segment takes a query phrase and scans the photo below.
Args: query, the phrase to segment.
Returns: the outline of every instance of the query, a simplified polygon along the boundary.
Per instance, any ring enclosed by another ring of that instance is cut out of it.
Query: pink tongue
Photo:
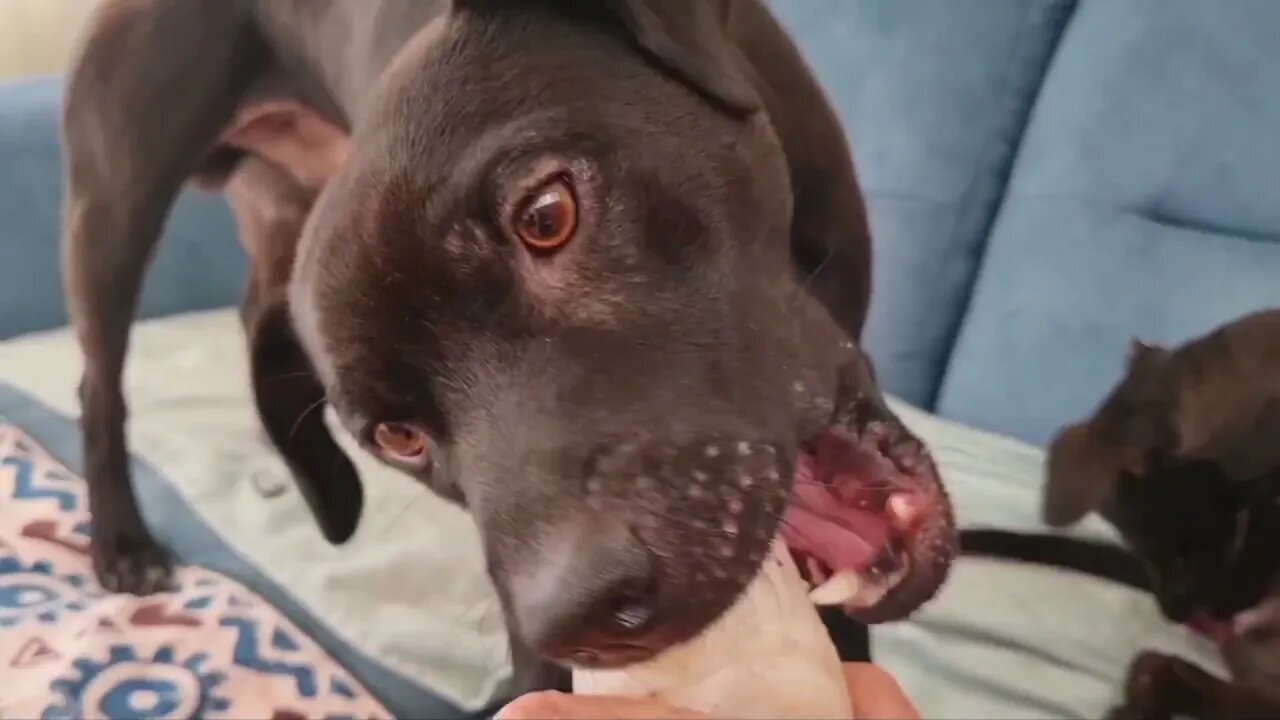
[[[803,454],[797,461],[794,492],[782,528],[783,538],[793,551],[809,555],[820,561],[833,571],[848,569],[861,570],[870,564],[886,544],[889,534],[888,524],[880,514],[850,507],[841,503],[828,489],[813,479],[813,458]],[[857,482],[857,478],[846,478],[847,482]]]
[[[1186,626],[1194,632],[1219,645],[1223,645],[1231,638],[1232,632],[1231,622],[1216,620],[1205,615],[1197,615],[1187,621]]]

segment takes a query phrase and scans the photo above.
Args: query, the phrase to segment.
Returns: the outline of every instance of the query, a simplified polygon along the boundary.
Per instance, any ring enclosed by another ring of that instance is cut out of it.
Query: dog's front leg
[[[166,586],[170,565],[168,555],[155,543],[142,522],[129,477],[125,431],[126,409],[121,379],[128,340],[144,270],[159,238],[167,212],[186,178],[232,114],[237,98],[259,67],[263,53],[238,2],[185,3],[157,0],[104,3],[92,21],[83,47],[69,76],[62,121],[65,174],[64,280],[69,316],[85,359],[80,389],[85,472],[89,487],[94,562],[99,581],[107,590],[146,594]]]
[[[363,507],[363,491],[356,468],[337,443],[324,420],[326,393],[295,333],[287,304],[287,290],[296,248],[319,189],[305,187],[283,170],[252,155],[241,161],[228,180],[225,191],[235,215],[241,240],[250,258],[251,280],[240,312],[248,344],[254,403],[267,435],[287,463],[325,538],[337,545],[353,536]]]

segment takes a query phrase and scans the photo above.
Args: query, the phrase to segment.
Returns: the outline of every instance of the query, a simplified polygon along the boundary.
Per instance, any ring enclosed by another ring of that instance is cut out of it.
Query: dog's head
[[[366,121],[356,129],[353,160],[322,194],[304,235],[290,295],[296,324],[341,419],[369,450],[467,507],[480,529],[492,578],[514,631],[548,658],[585,665],[613,665],[639,660],[697,633],[731,604],[754,576],[781,524],[814,583],[848,568],[864,580],[847,609],[861,620],[900,619],[932,595],[944,577],[955,541],[949,507],[928,453],[887,408],[865,356],[827,310],[843,298],[813,296],[791,257],[792,193],[785,159],[742,60],[724,34],[726,2],[466,1],[396,59]]]
[[[1164,614],[1173,621],[1219,622],[1259,602],[1280,564],[1275,557],[1277,517],[1274,473],[1248,478],[1233,477],[1226,469],[1231,458],[1197,456],[1183,443],[1181,429],[1198,425],[1192,419],[1181,417],[1204,405],[1198,394],[1211,391],[1213,386],[1187,382],[1187,358],[1165,349],[1135,342],[1126,375],[1088,421],[1064,429],[1051,444],[1043,512],[1047,523],[1057,526],[1072,524],[1094,510],[1111,523],[1148,568],[1153,590]],[[1252,443],[1273,443],[1268,434]],[[1251,443],[1236,441],[1230,445],[1245,448]]]

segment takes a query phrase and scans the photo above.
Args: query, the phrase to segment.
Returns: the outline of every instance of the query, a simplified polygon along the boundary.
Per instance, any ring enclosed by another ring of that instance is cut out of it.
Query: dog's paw
[[[169,590],[173,587],[172,573],[173,563],[170,554],[155,541],[144,529],[139,528],[134,531],[94,533],[92,552],[95,572],[102,588],[108,592],[138,595],[148,595]]]

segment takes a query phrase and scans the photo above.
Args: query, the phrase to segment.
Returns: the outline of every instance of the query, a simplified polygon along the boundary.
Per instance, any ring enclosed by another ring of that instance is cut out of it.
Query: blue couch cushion
[[[60,248],[62,186],[58,123],[61,83],[53,78],[0,85],[0,313],[0,339],[26,332],[60,326],[66,322],[60,281]],[[162,244],[147,278],[139,313],[146,318],[182,311],[211,308],[236,302],[243,286],[245,259],[238,245],[228,209],[220,199],[204,193],[188,192],[182,196],[170,218]]]
[[[1198,0],[1094,0],[1080,5],[1047,76],[989,245],[989,251],[938,403],[943,414],[1035,442],[1045,442],[1060,424],[1089,412],[1122,371],[1125,348],[1135,333],[1148,340],[1175,344],[1258,308],[1280,305],[1280,184],[1280,3],[1269,0],[1205,3]]]
[[[865,338],[884,385],[891,391],[920,406],[930,407],[957,328],[967,303],[980,254],[1043,70],[1074,4],[1068,0],[983,0],[977,13],[974,4],[949,0],[773,0],[771,5],[810,61],[847,127],[861,183],[868,200],[875,250],[872,311]]]

